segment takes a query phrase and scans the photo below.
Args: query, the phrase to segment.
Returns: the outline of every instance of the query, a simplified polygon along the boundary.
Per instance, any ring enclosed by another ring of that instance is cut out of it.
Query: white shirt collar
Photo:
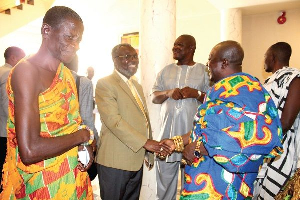
[[[115,69],[115,70],[117,73],[126,84],[129,79]]]

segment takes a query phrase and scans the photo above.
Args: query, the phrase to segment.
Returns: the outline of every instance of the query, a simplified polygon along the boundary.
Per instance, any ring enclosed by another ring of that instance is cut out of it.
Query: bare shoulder
[[[39,75],[39,71],[36,66],[35,66],[32,64],[26,59],[24,59],[24,60],[16,65],[12,73],[11,82],[14,91],[19,89],[22,90],[28,90],[26,89],[35,90],[39,91],[39,82],[40,80]]]
[[[287,93],[291,93],[300,95],[300,89],[299,91],[300,83],[300,77],[298,77],[294,78],[291,82],[289,88],[289,92]]]
[[[31,63],[27,60],[29,59],[23,59],[23,61],[17,64],[15,67],[13,74],[17,74],[14,76],[20,75],[18,74],[22,74],[26,76],[29,75],[35,75],[33,74],[38,73],[37,67],[36,67]]]

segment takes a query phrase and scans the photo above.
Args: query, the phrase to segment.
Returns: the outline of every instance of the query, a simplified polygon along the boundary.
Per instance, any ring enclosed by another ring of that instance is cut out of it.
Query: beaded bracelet
[[[173,142],[174,140],[175,147],[175,151],[180,152],[182,152],[184,149],[183,139],[182,136],[175,136],[173,137],[172,138]]]
[[[86,142],[79,144],[84,146],[91,145],[94,139],[94,134],[92,130],[90,130],[88,126],[84,125],[80,125],[78,128],[78,130],[85,129],[89,131],[90,135],[90,139]]]

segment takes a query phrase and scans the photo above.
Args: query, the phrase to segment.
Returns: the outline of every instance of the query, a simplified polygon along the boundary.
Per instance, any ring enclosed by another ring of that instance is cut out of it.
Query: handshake
[[[164,159],[175,151],[180,152],[182,152],[184,148],[183,140],[181,136],[176,136],[171,139],[164,139],[159,142],[157,141],[148,139],[144,147],[147,150],[155,153],[160,159]]]
[[[202,142],[202,138],[200,138],[196,141],[192,142],[189,142],[189,138],[191,133],[190,131],[182,136],[175,136],[170,139],[164,139],[159,142],[157,141],[148,139],[144,147],[147,150],[155,153],[156,156],[161,159],[165,159],[167,156],[171,155],[174,151],[182,153],[183,159],[180,161],[184,164],[190,165],[195,162],[198,162],[201,157],[206,155],[207,157],[208,153]]]

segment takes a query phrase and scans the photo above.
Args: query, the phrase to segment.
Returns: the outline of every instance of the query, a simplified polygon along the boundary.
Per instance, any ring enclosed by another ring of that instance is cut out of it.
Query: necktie
[[[148,132],[150,131],[149,128],[149,121],[147,116],[146,113],[145,109],[141,100],[131,80],[128,80],[128,85],[137,103],[145,118],[146,119]]]
[[[141,100],[131,80],[128,80],[128,85],[136,101],[146,120],[146,124],[148,133],[148,138],[151,139],[152,139],[152,132],[151,134],[149,124],[150,122],[146,113],[145,109]],[[150,154],[147,150],[145,153],[146,165],[149,169],[149,170],[152,169],[153,165],[153,157],[150,156],[151,152]]]
[[[146,116],[145,113],[146,115],[145,110],[143,104],[133,84],[131,80],[128,80],[128,85],[136,101],[139,106],[139,107],[143,113],[144,115],[145,116]]]

